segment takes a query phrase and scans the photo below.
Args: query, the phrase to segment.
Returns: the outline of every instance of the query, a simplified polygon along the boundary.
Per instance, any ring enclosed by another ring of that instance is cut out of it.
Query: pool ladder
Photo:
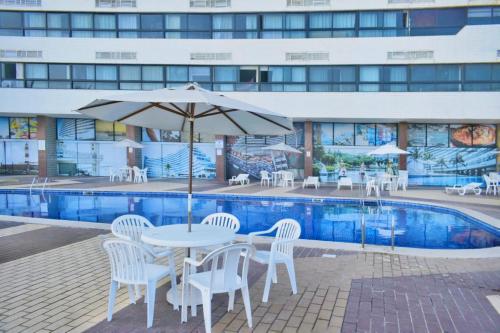
[[[363,249],[365,248],[366,240],[366,227],[365,216],[366,215],[362,214],[361,219],[361,248]],[[391,250],[394,251],[395,247],[395,219],[394,215],[391,214]]]
[[[41,181],[41,178],[37,176],[35,177],[34,177],[31,183],[29,190],[30,196],[32,193],[32,191],[35,185],[40,184],[41,184],[40,179]],[[41,189],[43,195],[45,188],[48,181],[48,177],[45,177],[43,183],[42,187]]]

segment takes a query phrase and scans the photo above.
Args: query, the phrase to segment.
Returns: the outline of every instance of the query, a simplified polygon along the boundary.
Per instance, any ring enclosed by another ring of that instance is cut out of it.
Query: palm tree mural
[[[415,161],[419,160],[422,156],[422,150],[421,152],[420,148],[416,147],[411,152],[409,156]]]
[[[441,169],[443,171],[448,168],[448,165],[445,159],[446,158],[440,158],[440,159],[436,161],[436,167]]]

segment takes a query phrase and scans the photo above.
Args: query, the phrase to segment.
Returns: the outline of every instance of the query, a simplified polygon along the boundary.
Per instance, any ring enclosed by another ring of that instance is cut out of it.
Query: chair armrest
[[[271,233],[272,232],[278,227],[274,226],[269,229],[264,231],[254,232],[252,232],[247,235],[248,237],[249,243],[252,244],[252,240],[254,236],[262,235]]]
[[[185,258],[184,261],[184,266],[189,265],[197,267],[201,266],[205,260],[197,261],[191,258]]]

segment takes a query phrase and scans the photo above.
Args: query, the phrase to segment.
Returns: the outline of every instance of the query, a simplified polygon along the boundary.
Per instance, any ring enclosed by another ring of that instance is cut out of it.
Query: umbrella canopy
[[[122,140],[115,143],[116,148],[117,147],[128,148],[141,148],[145,147],[141,144],[137,142],[130,139],[122,139]]]
[[[280,151],[285,152],[302,154],[302,152],[301,151],[290,146],[284,143],[279,143],[274,145],[273,145],[262,148],[262,150]]]
[[[290,133],[293,129],[292,120],[277,113],[234,99],[229,98],[221,94],[203,89],[193,82],[180,88],[137,92],[112,96],[96,100],[76,111],[91,117],[107,121],[115,121],[136,126],[167,130],[186,131],[190,133],[189,148],[188,220],[188,230],[191,231],[192,211],[192,181],[194,132],[224,135],[278,135]]]
[[[385,144],[368,153],[368,155],[372,156],[381,155],[405,155],[409,154],[407,151],[403,150],[392,144]]]

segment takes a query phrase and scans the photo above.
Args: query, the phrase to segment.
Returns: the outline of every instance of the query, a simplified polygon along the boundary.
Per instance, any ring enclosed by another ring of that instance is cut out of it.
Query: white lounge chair
[[[455,185],[452,187],[445,187],[445,191],[447,194],[456,193],[463,196],[464,195],[470,192],[474,193],[476,195],[480,195],[482,191],[483,190],[479,187],[483,184],[474,182],[464,185]]]
[[[302,188],[305,188],[309,186],[314,186],[317,190],[320,186],[320,184],[319,177],[311,176],[309,176],[305,179],[304,180],[302,186]]]
[[[262,170],[261,172],[260,170],[260,174],[261,180],[260,185],[262,186],[267,184],[268,188],[270,186],[271,180],[272,180],[270,175],[268,171]]]
[[[491,191],[495,196],[497,193],[498,181],[496,181],[491,177],[485,174],[483,176],[486,186],[486,190],[485,192],[487,196]]]
[[[148,251],[140,244],[129,240],[119,239],[108,239],[103,242],[103,247],[108,254],[110,260],[111,270],[111,281],[108,304],[108,313],[107,320],[112,321],[113,310],[117,291],[119,284],[127,284],[128,286],[130,300],[133,302],[133,290],[132,286],[142,285],[146,285],[147,317],[147,328],[151,327],[153,322],[156,288],[158,281],[169,275],[175,275],[175,267],[172,273],[172,267],[154,264],[150,263]]]
[[[343,187],[350,187],[351,191],[353,188],[353,183],[351,178],[347,177],[340,177],[337,184],[337,189],[340,190],[342,186]]]
[[[286,265],[288,272],[293,294],[297,294],[297,287],[294,267],[293,252],[294,242],[300,237],[301,231],[300,223],[292,219],[282,219],[269,229],[265,231],[257,232],[253,232],[248,234],[249,243],[252,244],[253,236],[268,234],[276,231],[275,239],[271,245],[270,251],[256,251],[252,259],[262,264],[267,264],[268,266],[264,291],[262,301],[267,303],[271,285],[271,280],[275,283],[277,283],[276,265],[281,263]]]
[[[190,258],[186,258],[184,262],[184,272],[182,284],[182,299],[181,322],[186,322],[187,318],[188,294],[190,289],[195,288],[201,292],[202,298],[205,327],[205,332],[210,333],[212,324],[211,319],[211,302],[213,294],[224,293],[229,293],[228,311],[234,310],[235,291],[239,289],[241,290],[244,305],[249,328],[252,328],[252,310],[250,300],[248,282],[247,280],[249,261],[256,249],[250,244],[235,244],[223,247],[210,253],[202,261],[196,261]],[[192,268],[205,266],[210,263],[211,270],[197,273],[192,273]],[[242,252],[245,253],[241,270],[241,274],[238,274],[238,268]],[[191,307],[196,309],[196,305],[191,303]]]
[[[238,176],[234,176],[230,179],[229,180],[229,185],[239,184],[241,185],[250,184],[249,174],[238,174]]]
[[[408,171],[399,171],[399,175],[398,176],[396,190],[400,188],[404,191],[406,192],[408,185]]]

